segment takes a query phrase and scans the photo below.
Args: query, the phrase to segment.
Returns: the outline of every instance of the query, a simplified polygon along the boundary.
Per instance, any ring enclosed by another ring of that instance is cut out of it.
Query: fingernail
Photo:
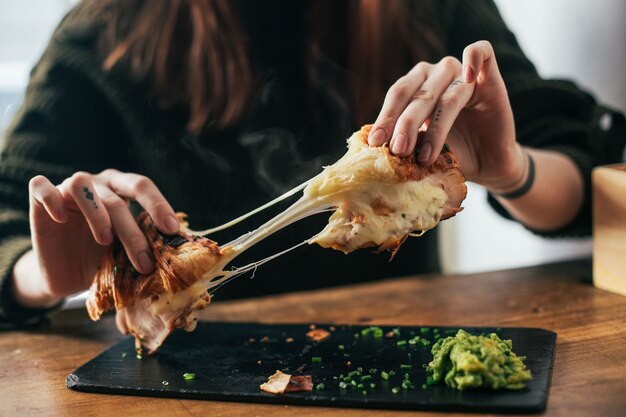
[[[427,161],[430,157],[432,152],[432,145],[430,142],[426,142],[422,144],[421,143],[418,159],[418,161],[423,162]]]
[[[111,228],[109,227],[108,227],[102,231],[101,236],[101,242],[107,245],[112,243],[113,241],[113,233]]]
[[[408,143],[408,140],[407,135],[403,133],[398,133],[393,139],[392,148],[392,152],[397,155],[405,154]]]
[[[370,146],[380,146],[387,140],[387,136],[385,131],[381,128],[379,128],[369,135],[368,142]]]
[[[466,83],[470,83],[474,81],[474,72],[473,68],[469,65],[467,65],[464,72],[464,80]]]
[[[138,256],[139,263],[141,267],[143,272],[146,273],[151,272],[154,267],[154,265],[147,252],[140,252]]]
[[[176,233],[179,229],[179,223],[173,216],[169,215],[166,215],[164,219],[164,223],[167,230],[168,231],[172,233]]]

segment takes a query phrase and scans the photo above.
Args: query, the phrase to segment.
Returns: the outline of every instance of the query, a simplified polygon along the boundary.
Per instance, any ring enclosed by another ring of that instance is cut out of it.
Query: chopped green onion
[[[443,149],[446,151],[450,151],[450,147],[449,144],[445,143],[444,142]]]
[[[388,380],[389,378],[389,374],[387,372],[383,371],[381,371],[381,378],[384,380]]]
[[[364,385],[361,383],[360,382],[357,386],[357,389],[364,389]]]
[[[367,391],[365,390],[363,390],[362,393],[365,397],[367,395]]]
[[[141,360],[143,356],[141,355],[143,354],[137,353],[136,356],[137,359]]]
[[[407,344],[407,341],[405,340],[400,340],[396,342],[397,346],[403,346]]]
[[[401,364],[400,367],[400,369],[406,370],[410,370],[412,369],[412,365],[408,364]]]
[[[422,327],[421,329],[420,327],[420,333],[424,335],[429,333],[430,331],[430,329],[426,327]]]
[[[364,382],[367,381],[372,380],[372,376],[370,375],[363,375],[365,376],[361,376],[360,380],[362,381],[360,382]]]
[[[376,384],[374,383],[370,383],[370,388],[372,389],[376,388]]]
[[[361,331],[361,336],[367,336],[371,335],[376,339],[382,338],[384,333],[383,332],[382,328],[381,328],[377,326],[371,326],[367,328],[366,328]]]
[[[393,333],[395,337],[399,337],[400,335],[400,330],[397,326],[396,328],[393,328]]]
[[[317,391],[321,391],[325,389],[325,385],[324,383],[320,383],[315,387]]]
[[[427,379],[426,383],[428,386],[433,385],[437,384],[436,383],[435,378],[434,380],[433,376],[428,376]]]
[[[377,373],[379,371],[375,368],[370,368],[369,371],[370,375],[371,373],[372,375]]]
[[[354,380],[352,380],[350,381],[351,385],[356,387],[357,386],[357,382]]]
[[[423,390],[427,389],[428,386],[426,384],[422,384],[422,386],[421,386]]]
[[[394,375],[395,377],[396,373],[394,370],[390,370],[389,372],[389,376],[393,377]]]
[[[344,345],[340,345],[342,344],[338,345],[338,349],[341,351],[345,350],[345,349]]]
[[[126,358],[127,356],[127,352],[123,352],[121,356],[123,357],[121,358]]]
[[[163,380],[162,383],[162,385],[167,386],[169,385],[169,382],[165,380]]]
[[[414,388],[414,386],[410,381],[406,380],[405,379],[402,383],[402,388],[405,389],[410,389]]]
[[[360,376],[363,372],[363,368],[362,367],[359,367],[358,366],[357,371]]]
[[[397,387],[393,387],[395,388],[392,388],[392,393],[394,394],[398,394],[400,391],[401,390]]]
[[[322,358],[318,356],[315,356],[311,358],[312,363],[322,363]]]
[[[357,376],[361,374],[357,371],[352,371],[348,373],[348,377],[351,377],[349,378],[356,376]]]
[[[348,385],[347,383],[342,381],[342,382],[339,383],[339,388],[342,389],[347,389]]]
[[[184,379],[187,380],[194,380],[196,375],[195,373],[184,373],[183,376]]]
[[[344,355],[343,356],[347,358],[351,356],[350,355],[349,353],[344,353]]]
[[[343,380],[345,382],[349,382],[351,381],[351,377],[347,376],[349,377],[344,377]]]

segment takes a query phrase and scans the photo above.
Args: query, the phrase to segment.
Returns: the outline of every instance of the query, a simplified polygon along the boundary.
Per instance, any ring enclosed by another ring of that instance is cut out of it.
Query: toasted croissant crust
[[[116,242],[103,259],[92,284],[86,304],[89,315],[92,320],[98,320],[102,313],[113,308],[126,312],[124,323],[128,331],[134,334],[137,338],[139,349],[144,339],[149,343],[151,336],[158,335],[159,340],[153,343],[157,347],[175,327],[184,327],[189,324],[186,319],[193,308],[197,308],[210,302],[210,296],[205,292],[202,296],[190,299],[165,314],[152,314],[143,306],[133,309],[138,303],[149,304],[163,296],[168,297],[185,290],[197,281],[218,262],[223,255],[217,243],[205,238],[191,235],[181,232],[173,236],[164,236],[157,229],[147,213],[143,211],[138,218],[138,224],[146,236],[155,260],[155,269],[150,275],[141,275],[135,271],[120,243]],[[145,329],[145,323],[152,322],[152,329]],[[185,218],[184,214],[178,214],[180,222]],[[149,351],[153,351],[154,347],[147,346]]]
[[[448,197],[440,220],[445,220],[453,216],[464,209],[460,206],[467,193],[467,189],[464,176],[460,170],[458,160],[452,151],[448,148],[444,147],[438,157],[432,165],[427,167],[420,165],[417,161],[415,152],[405,157],[400,157],[392,154],[388,146],[384,146],[379,149],[383,152],[394,172],[394,176],[397,182],[411,181],[419,181],[433,175],[433,180],[441,184]],[[367,145],[367,139],[373,125],[364,125],[358,133],[361,141]]]

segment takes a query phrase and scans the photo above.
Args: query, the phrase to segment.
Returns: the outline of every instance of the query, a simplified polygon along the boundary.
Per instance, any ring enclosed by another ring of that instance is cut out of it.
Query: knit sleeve
[[[525,146],[556,151],[568,156],[577,166],[584,180],[584,200],[581,210],[571,222],[559,230],[547,233],[530,230],[544,236],[582,236],[591,234],[591,171],[593,167],[621,161],[626,138],[626,119],[619,112],[598,104],[592,96],[570,81],[564,80],[547,80],[540,77],[519,46],[513,34],[508,30],[495,5],[491,0],[470,1],[452,1],[446,24],[449,51],[460,59],[465,46],[479,40],[489,40],[493,46],[501,73],[506,84],[515,120],[517,141]],[[496,211],[511,220],[511,215],[490,195],[489,201]]]
[[[3,139],[0,155],[0,328],[8,324],[21,325],[40,321],[49,310],[28,309],[20,306],[11,298],[11,279],[13,267],[19,258],[31,248],[28,209],[29,211],[28,181],[36,175],[44,175],[54,184],[58,184],[77,171],[97,172],[110,167],[123,168],[120,153],[116,151],[124,137],[117,115],[96,79],[91,75],[99,70],[97,62],[91,58],[91,50],[87,44],[79,45],[58,28],[45,53],[33,71],[21,107]]]

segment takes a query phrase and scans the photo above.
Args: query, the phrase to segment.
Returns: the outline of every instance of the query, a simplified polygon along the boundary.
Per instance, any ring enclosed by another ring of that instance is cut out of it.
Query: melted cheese
[[[394,171],[382,148],[369,146],[361,140],[358,131],[348,139],[348,152],[333,165],[325,167],[323,172],[311,180],[304,191],[304,195],[309,198],[315,199],[341,192],[364,185],[372,185],[378,183],[392,184],[398,182]]]
[[[174,327],[194,328],[196,323],[192,314],[194,309],[203,307],[210,302],[210,294],[231,279],[256,268],[301,245],[315,243],[347,253],[363,247],[378,247],[382,249],[396,249],[413,230],[425,231],[433,228],[438,224],[448,197],[441,185],[427,180],[417,181],[399,181],[389,158],[382,148],[369,147],[356,132],[348,141],[348,150],[342,158],[306,183],[254,211],[216,228],[198,232],[187,229],[189,233],[203,235],[226,228],[294,194],[304,187],[303,196],[286,210],[258,228],[222,246],[220,259],[209,267],[201,279],[183,291],[165,294],[140,308],[149,311],[153,332],[159,336],[151,339],[149,347],[154,351]],[[240,268],[225,269],[237,256],[272,234],[303,218],[326,211],[334,211],[326,227],[318,234],[291,248]]]
[[[443,189],[434,186],[426,182],[409,181],[395,184],[373,184],[357,188],[338,195],[340,202],[324,230],[312,239],[310,243],[316,243],[324,247],[330,247],[348,253],[363,247],[380,246],[390,239],[402,240],[406,235],[414,230],[428,230],[434,228],[439,222],[447,196]]]
[[[258,228],[223,246],[226,256],[209,270],[200,282],[188,289],[182,299],[201,295],[204,291],[216,288],[231,279],[279,256],[292,248],[241,268],[228,271],[223,269],[240,254],[272,234],[303,218],[327,211],[334,211],[327,226],[319,233],[302,243],[317,243],[324,247],[331,247],[347,253],[362,247],[380,246],[389,241],[401,241],[414,230],[426,231],[435,227],[440,220],[447,196],[441,186],[427,181],[408,181],[400,182],[391,164],[391,159],[382,148],[369,146],[361,139],[360,132],[356,132],[348,140],[348,151],[336,163],[327,167],[318,175],[256,210],[218,227],[201,232],[188,232],[205,235],[209,232],[226,228],[292,195],[304,188],[303,196],[286,210]],[[176,306],[185,302],[174,302]],[[165,310],[170,308],[161,306]]]

